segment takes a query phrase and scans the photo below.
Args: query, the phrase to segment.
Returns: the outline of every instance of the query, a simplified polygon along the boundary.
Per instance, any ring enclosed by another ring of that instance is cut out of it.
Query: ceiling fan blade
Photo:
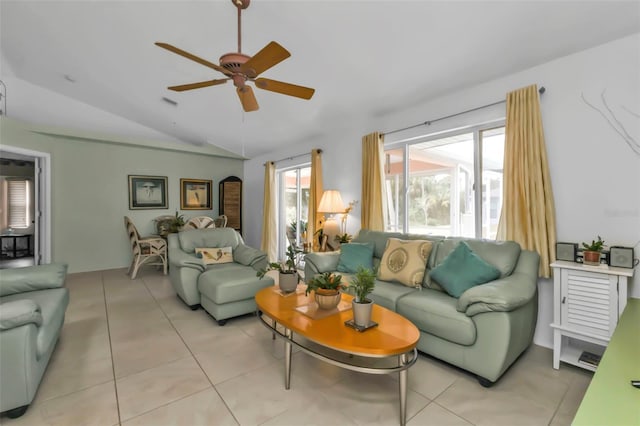
[[[226,83],[227,79],[217,79],[213,80],[195,83],[180,85],[168,87],[169,90],[178,91],[178,92],[195,89],[218,85]]]
[[[258,104],[253,91],[250,86],[245,86],[241,88],[239,87],[237,88],[237,92],[245,112],[249,112],[258,110],[259,108]]]
[[[248,77],[253,78],[292,55],[283,47],[273,40],[261,50],[253,56],[245,63],[241,65],[241,69]]]
[[[259,78],[255,80],[256,86],[261,89],[279,93],[304,99],[309,99],[313,96],[315,89],[269,79],[263,78]]]
[[[199,63],[203,65],[218,71],[226,75],[231,75],[232,73],[226,69],[220,66],[203,59],[183,50],[169,44],[160,42],[154,43],[158,46],[189,59]]]

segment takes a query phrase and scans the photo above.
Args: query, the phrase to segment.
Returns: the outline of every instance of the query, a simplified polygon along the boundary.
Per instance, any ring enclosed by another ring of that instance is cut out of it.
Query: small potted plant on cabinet
[[[286,260],[284,263],[276,262],[269,263],[268,268],[258,271],[257,275],[259,278],[263,278],[267,271],[274,270],[279,270],[279,286],[283,293],[290,293],[295,291],[299,282],[299,278],[296,266],[296,256],[302,251],[290,244],[287,249],[286,256]]]
[[[599,235],[597,241],[593,239],[590,244],[583,242],[582,244],[584,248],[583,255],[583,263],[589,265],[600,265],[600,254],[604,247],[604,242]]]
[[[314,291],[314,297],[320,309],[333,309],[339,304],[341,297],[340,290],[346,288],[342,282],[342,276],[334,274],[330,272],[325,272],[325,273],[317,275],[309,281],[305,294],[307,295],[312,291]]]
[[[371,314],[373,301],[367,298],[368,294],[374,291],[376,274],[373,270],[363,267],[359,267],[355,275],[348,288],[354,292],[355,296],[352,302],[352,306],[355,326],[366,327],[371,323]]]

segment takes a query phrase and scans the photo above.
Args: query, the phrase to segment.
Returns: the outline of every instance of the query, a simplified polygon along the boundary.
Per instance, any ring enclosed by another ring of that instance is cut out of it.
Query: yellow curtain
[[[315,238],[315,232],[322,227],[322,222],[324,218],[324,214],[319,214],[317,211],[323,192],[323,182],[321,150],[319,149],[314,149],[311,153],[311,169],[309,195],[307,231],[307,242],[314,246],[314,241],[317,242],[317,238]]]
[[[508,93],[506,104],[506,132],[505,137],[503,206],[498,229],[498,238],[504,240],[512,240],[517,242],[525,249],[537,251],[540,255],[539,276],[547,278],[551,276],[550,264],[555,258],[556,227],[555,220],[555,210],[542,124],[537,85],[533,85]]]
[[[361,217],[361,228],[382,231],[385,229],[384,220],[384,171],[383,166],[384,150],[383,148],[384,136],[376,132],[366,135],[362,139],[362,194]]]
[[[261,248],[267,254],[269,261],[277,261],[277,228],[276,205],[276,189],[275,166],[274,162],[266,162],[265,167],[264,192],[263,207],[263,222]]]

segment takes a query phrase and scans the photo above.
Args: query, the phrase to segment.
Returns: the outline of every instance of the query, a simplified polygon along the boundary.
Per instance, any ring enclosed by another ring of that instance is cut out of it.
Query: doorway
[[[0,151],[0,229],[2,254],[0,258],[0,268],[10,268],[49,263],[51,259],[51,215],[50,154],[21,148],[3,145]]]

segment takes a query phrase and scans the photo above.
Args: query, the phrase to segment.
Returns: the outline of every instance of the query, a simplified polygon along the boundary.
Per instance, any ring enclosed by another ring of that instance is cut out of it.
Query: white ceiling
[[[273,39],[288,49],[293,56],[265,72],[262,76],[315,88],[317,93],[309,101],[254,89],[261,110],[244,114],[232,84],[178,93],[166,90],[167,86],[220,78],[221,74],[153,45],[157,41],[167,42],[217,64],[220,55],[236,50],[236,10],[229,0],[187,1],[12,1],[0,0],[1,72],[100,109],[197,146],[208,143],[251,157],[309,138],[329,137],[331,130],[355,116],[370,119],[414,105],[447,92],[483,82],[640,31],[640,1],[356,1],[255,0],[243,13],[243,53],[254,54]],[[29,122],[28,103],[16,102],[10,114]],[[164,96],[179,102],[177,108],[161,100]],[[79,116],[77,128],[86,127]]]

